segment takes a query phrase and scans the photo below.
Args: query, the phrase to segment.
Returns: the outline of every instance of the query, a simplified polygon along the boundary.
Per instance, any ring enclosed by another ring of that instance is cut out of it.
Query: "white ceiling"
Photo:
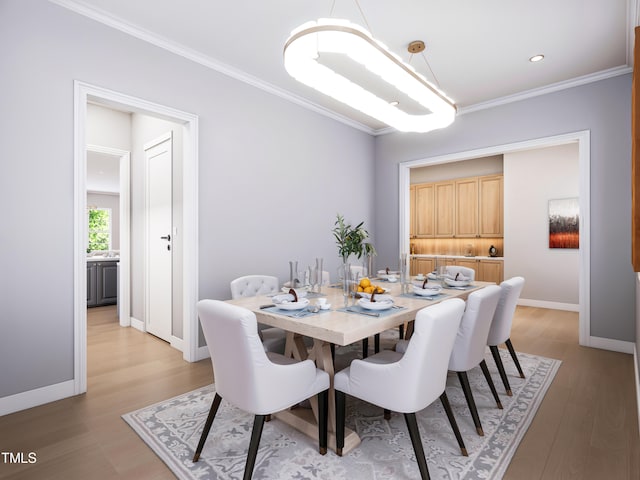
[[[87,158],[86,187],[89,192],[116,193],[120,192],[119,175],[120,157],[91,151],[87,151]]]
[[[491,105],[629,72],[631,65],[631,40],[633,28],[637,23],[637,0],[357,0],[238,0],[228,1],[190,0],[50,0],[56,3],[254,85],[331,116],[373,134],[386,132],[385,126],[314,91],[290,78],[283,66],[283,47],[291,31],[306,21],[324,17],[344,18],[368,28],[376,39],[387,45],[391,51],[409,62],[408,43],[421,39],[428,45],[424,57],[415,54],[409,63],[431,81],[435,81],[427,66],[426,58],[442,90],[457,103],[459,115]],[[546,56],[542,62],[532,63],[527,60],[539,52]]]

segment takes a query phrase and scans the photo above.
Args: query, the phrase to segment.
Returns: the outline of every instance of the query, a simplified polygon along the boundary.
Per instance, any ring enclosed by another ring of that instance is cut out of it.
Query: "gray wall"
[[[374,141],[370,136],[107,27],[43,0],[3,0],[0,4],[0,90],[3,94],[0,123],[3,147],[0,204],[4,205],[0,252],[4,273],[0,286],[1,318],[0,365],[13,365],[0,371],[0,398],[69,380],[73,377],[73,197],[74,79],[199,115],[199,241],[200,297],[229,298],[229,280],[248,273],[272,273],[283,279],[288,275],[288,260],[296,259],[306,266],[317,256],[323,257],[334,278],[339,262],[330,230],[338,211],[354,222],[363,221],[374,230]],[[47,191],[47,208],[56,215],[43,215],[34,223],[32,213],[42,208],[42,201],[32,191]],[[41,232],[57,232],[42,249]],[[34,298],[34,279],[38,279],[37,302]]]
[[[635,302],[633,270],[630,261],[630,219],[631,215],[630,164],[631,137],[630,132],[631,74],[460,116],[454,124],[446,129],[423,135],[394,133],[376,138],[376,195],[375,200],[378,249],[382,261],[390,261],[396,258],[399,250],[398,239],[398,166],[400,162],[449,154],[585,130],[591,131],[591,224],[590,229],[591,251],[591,336],[634,342],[634,306]]]

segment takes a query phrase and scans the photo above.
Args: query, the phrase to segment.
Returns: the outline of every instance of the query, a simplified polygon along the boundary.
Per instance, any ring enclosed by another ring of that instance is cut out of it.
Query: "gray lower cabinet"
[[[97,306],[97,296],[96,279],[97,281],[96,271],[97,267],[96,262],[87,262],[87,307],[93,307]]]
[[[99,262],[87,262],[87,307],[117,304],[118,275],[117,268],[117,261],[103,261]]]

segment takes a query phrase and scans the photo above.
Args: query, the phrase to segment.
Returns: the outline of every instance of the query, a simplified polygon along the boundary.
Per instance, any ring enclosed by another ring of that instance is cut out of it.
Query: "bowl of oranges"
[[[361,297],[369,298],[373,294],[382,294],[388,291],[384,288],[373,284],[372,283],[369,278],[365,277],[360,280],[360,281],[357,287],[357,292]]]

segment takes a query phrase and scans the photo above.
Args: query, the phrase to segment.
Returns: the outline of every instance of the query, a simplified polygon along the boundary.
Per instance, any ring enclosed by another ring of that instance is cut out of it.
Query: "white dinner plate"
[[[437,295],[441,293],[441,289],[440,287],[436,288],[429,288],[423,289],[419,287],[414,285],[413,290],[415,294],[421,296],[432,297]]]
[[[444,281],[447,285],[455,287],[461,287],[470,285],[471,282],[468,280],[461,280],[457,281],[449,278],[444,277]]]
[[[279,309],[292,311],[297,310],[301,310],[307,307],[310,302],[308,298],[304,298],[296,302],[284,302],[276,304],[276,307]]]
[[[393,300],[387,300],[380,302],[377,301],[373,302],[367,299],[363,299],[358,300],[358,305],[365,309],[370,310],[386,310],[392,308],[394,304]]]

